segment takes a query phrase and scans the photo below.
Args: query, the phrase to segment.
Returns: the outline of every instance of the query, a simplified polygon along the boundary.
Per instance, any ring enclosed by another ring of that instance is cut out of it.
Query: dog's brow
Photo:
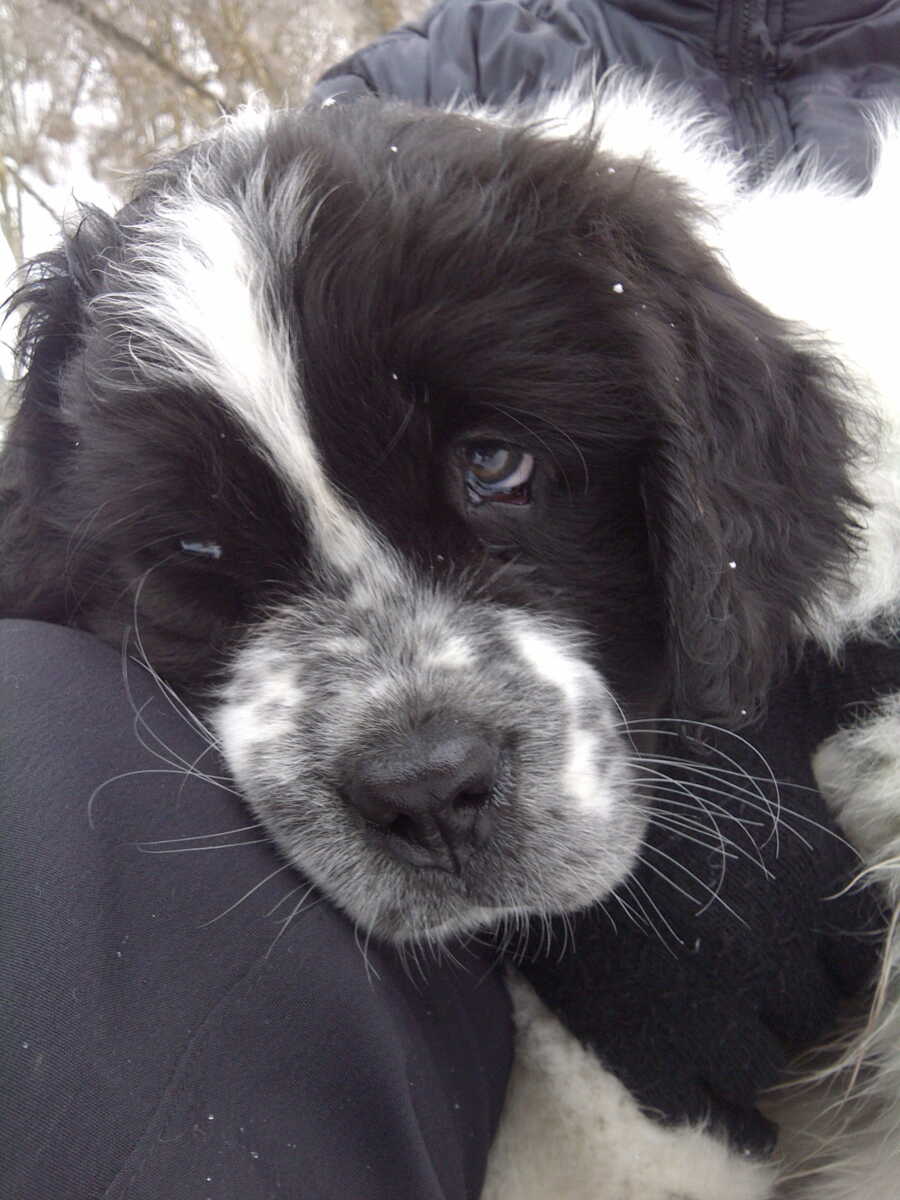
[[[284,321],[266,301],[274,265],[262,237],[252,233],[242,213],[235,207],[190,194],[161,202],[143,230],[139,250],[124,269],[126,281],[139,285],[100,299],[129,341],[130,352],[147,374],[163,373],[169,383],[174,368],[193,389],[199,384],[213,393],[244,426],[300,506],[320,563],[344,575],[393,576],[392,561],[362,517],[349,507],[330,484],[311,435],[295,359],[296,348]],[[160,343],[166,346],[165,362],[159,361],[153,347]]]

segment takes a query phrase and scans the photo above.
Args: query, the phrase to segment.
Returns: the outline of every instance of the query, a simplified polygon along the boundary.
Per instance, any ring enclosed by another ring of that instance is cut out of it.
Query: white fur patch
[[[531,626],[516,614],[509,620],[514,642],[522,658],[537,678],[558,690],[562,695],[566,712],[567,749],[562,784],[564,793],[576,809],[608,813],[614,802],[598,761],[601,744],[608,745],[609,739],[599,737],[595,728],[586,726],[584,708],[592,690],[597,687],[597,678],[580,658],[568,654],[561,641],[554,642],[539,629]]]
[[[288,665],[283,658],[253,650],[242,654],[240,678],[232,682],[225,691],[226,702],[217,709],[215,719],[217,735],[226,752],[230,768],[238,776],[247,769],[249,757],[260,743],[278,744],[279,739],[290,737],[305,699],[304,693],[297,680],[297,672]]]
[[[869,1013],[861,1012],[832,1047],[825,1047],[813,1063],[800,1063],[801,1077],[796,1086],[781,1090],[772,1097],[767,1112],[782,1125],[782,1180],[777,1200],[886,1200],[900,1195],[900,913],[900,695],[888,696],[870,716],[832,736],[820,747],[813,760],[817,782],[841,824],[864,857],[866,878],[880,887],[893,918],[884,953],[880,978]]]
[[[430,669],[447,669],[458,670],[470,668],[475,664],[475,657],[472,649],[462,637],[457,636],[447,639],[443,645],[425,657],[425,666]]]
[[[179,373],[188,388],[206,387],[241,423],[300,504],[320,560],[342,574],[361,573],[367,577],[392,577],[390,559],[365,521],[348,507],[328,481],[309,430],[290,332],[266,300],[267,273],[274,270],[263,240],[255,238],[244,213],[201,195],[197,181],[189,181],[187,194],[160,204],[142,235],[139,255],[120,270],[140,272],[140,291],[104,294],[96,303],[130,338],[131,352],[141,373],[169,383]]]
[[[845,586],[823,599],[812,632],[826,647],[834,649],[849,636],[864,635],[879,619],[898,624],[900,592],[900,340],[897,336],[896,280],[900,275],[900,244],[896,215],[900,208],[900,117],[883,127],[880,139],[880,158],[871,189],[862,196],[851,195],[828,179],[810,178],[801,186],[776,177],[765,189],[742,196],[720,218],[717,243],[737,283],[776,314],[800,323],[823,340],[848,371],[848,401],[874,413],[881,423],[881,432],[867,459],[857,466],[855,483],[873,505],[864,518],[864,547]]]
[[[626,1089],[557,1022],[521,977],[509,975],[516,1028],[516,1054],[502,1121],[494,1144],[481,1200],[720,1200],[769,1200],[774,1176],[774,1168],[734,1153],[700,1127],[667,1128],[643,1115]]]
[[[897,858],[900,867],[900,692],[883,700],[876,711],[867,718],[836,733],[820,746],[813,760],[813,767],[819,787],[845,831],[869,862],[875,863],[884,858]],[[890,878],[893,902],[900,903],[900,874]]]
[[[499,110],[475,106],[463,108],[477,119],[519,127],[524,119],[544,138],[592,137],[602,152],[627,161],[637,159],[684,182],[705,206],[712,219],[718,210],[731,204],[742,182],[744,167],[729,151],[720,124],[703,109],[691,88],[653,88],[638,74],[614,67],[595,83],[590,74],[524,110],[514,104]]]

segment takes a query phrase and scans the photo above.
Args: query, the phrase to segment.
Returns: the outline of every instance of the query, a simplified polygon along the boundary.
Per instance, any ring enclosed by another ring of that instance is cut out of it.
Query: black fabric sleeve
[[[0,1194],[4,1200],[199,1200],[260,1200],[276,1195],[379,1199],[477,1197],[512,1055],[506,994],[496,972],[476,957],[405,965],[364,937],[278,858],[232,790],[207,742],[169,702],[144,670],[99,642],[79,632],[31,622],[0,621],[0,800],[4,832],[0,884],[2,931]]]

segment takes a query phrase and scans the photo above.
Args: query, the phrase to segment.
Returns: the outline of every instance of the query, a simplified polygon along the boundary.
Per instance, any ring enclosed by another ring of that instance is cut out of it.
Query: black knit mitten
[[[555,941],[548,949],[545,928],[536,925],[531,955],[519,965],[538,993],[563,1022],[625,1084],[646,1113],[667,1122],[708,1122],[740,1148],[762,1153],[772,1147],[775,1131],[755,1108],[761,1091],[775,1082],[789,1055],[821,1039],[835,1020],[840,998],[856,991],[869,979],[876,957],[883,916],[872,892],[846,886],[861,867],[855,854],[836,829],[810,776],[809,754],[837,722],[830,702],[844,704],[822,661],[808,665],[774,697],[765,723],[739,735],[660,722],[655,756],[643,760],[638,772],[655,791],[652,821],[636,872],[605,903],[554,923]]]

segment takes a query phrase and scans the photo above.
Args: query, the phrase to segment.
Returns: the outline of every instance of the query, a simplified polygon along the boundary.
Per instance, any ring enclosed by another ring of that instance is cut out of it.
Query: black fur
[[[22,398],[0,461],[0,613],[81,625],[119,646],[129,638],[169,684],[204,701],[239,789],[285,855],[371,933],[397,940],[438,940],[526,916],[579,913],[577,953],[531,963],[531,977],[545,997],[657,1116],[723,1125],[744,1148],[765,1149],[772,1131],[753,1110],[758,1092],[773,1076],[797,1023],[811,1037],[830,1019],[835,997],[800,952],[818,953],[821,892],[844,884],[827,851],[806,841],[775,886],[779,843],[770,833],[723,889],[752,920],[745,926],[722,898],[726,852],[715,817],[711,844],[693,834],[710,810],[699,800],[686,828],[663,785],[647,833],[648,796],[671,757],[640,758],[642,718],[659,714],[748,724],[804,639],[805,621],[852,554],[861,502],[849,478],[857,449],[846,381],[818,348],[741,292],[697,233],[700,218],[681,186],[638,162],[605,159],[592,145],[441,113],[363,102],[226,133],[152,170],[116,219],[89,210],[61,249],[37,261],[12,303],[24,309]],[[282,366],[333,490],[362,524],[374,563],[330,561],[306,483],[285,470],[237,400],[216,394],[192,333],[147,305],[148,290],[178,266],[178,237],[160,225],[168,206],[197,199],[232,218],[257,277],[259,320],[284,330]],[[525,503],[476,502],[465,463],[472,440],[511,446],[536,462]],[[676,978],[665,938],[621,937],[591,905],[619,888],[623,912],[655,913],[681,946]],[[755,790],[707,785],[717,810],[752,832],[760,823]],[[454,751],[452,805],[433,806],[435,775],[442,787]],[[763,887],[754,871],[770,841],[777,862]],[[728,1038],[709,1028],[710,1015],[729,1016]]]
[[[763,697],[809,607],[853,545],[855,496],[847,474],[854,447],[830,363],[737,288],[693,231],[694,212],[676,184],[639,164],[599,161],[590,145],[555,142],[453,116],[370,104],[279,118],[265,140],[223,138],[154,169],[119,219],[88,211],[60,250],[38,260],[13,303],[28,310],[22,346],[28,369],[1,464],[0,611],[82,625],[117,643],[137,606],[150,658],[181,687],[202,686],[253,613],[303,570],[303,546],[283,497],[213,397],[137,386],[117,332],[92,318],[92,299],[125,278],[142,220],[200,156],[215,163],[222,198],[240,207],[248,174],[262,164],[268,196],[296,192],[297,228],[258,231],[278,268],[270,281],[295,333],[297,364],[328,468],[399,550],[441,575],[435,556],[482,577],[499,559],[516,564],[501,577],[518,602],[565,610],[592,632],[616,683],[669,697],[676,712],[737,722]],[[529,521],[462,512],[445,490],[444,449],[462,432],[483,428],[534,448],[548,463],[545,501]],[[229,549],[220,562],[185,560],[178,540],[192,535],[223,541]],[[311,195],[319,207],[308,228],[301,225]]]

